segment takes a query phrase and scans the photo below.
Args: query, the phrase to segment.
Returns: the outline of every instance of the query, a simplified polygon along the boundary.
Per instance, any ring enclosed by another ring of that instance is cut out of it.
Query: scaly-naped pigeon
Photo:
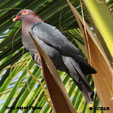
[[[22,9],[13,20],[14,21],[21,20],[22,22],[22,42],[24,46],[27,50],[29,50],[35,61],[38,59],[37,51],[36,50],[30,37],[29,32],[33,33],[32,34],[36,39],[36,40],[40,46],[50,58],[53,62],[55,66],[57,69],[65,72],[72,78],[83,94],[87,101],[87,102],[91,103],[93,101],[93,97],[94,93],[91,87],[85,77],[85,74],[91,74],[96,73],[95,69],[92,68],[83,57],[81,53],[79,51],[64,35],[55,27],[46,23],[43,21],[41,19],[37,14],[32,11],[28,9]],[[39,63],[38,63],[39,65],[41,64]]]

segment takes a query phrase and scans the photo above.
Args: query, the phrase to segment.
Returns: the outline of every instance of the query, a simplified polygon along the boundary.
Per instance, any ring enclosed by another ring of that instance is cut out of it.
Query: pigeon
[[[24,46],[31,54],[35,62],[38,66],[42,65],[40,64],[40,60],[29,33],[30,32],[33,36],[40,46],[44,51],[50,58],[55,66],[57,70],[60,70],[65,72],[70,76],[81,91],[85,98],[88,103],[92,103],[93,102],[94,92],[90,85],[85,77],[85,75],[90,74],[95,74],[96,72],[96,70],[86,61],[82,55],[82,54],[60,31],[55,27],[44,22],[36,13],[31,10],[27,9],[24,9],[20,11],[19,12],[13,20],[15,22],[19,20],[22,21],[22,42]]]

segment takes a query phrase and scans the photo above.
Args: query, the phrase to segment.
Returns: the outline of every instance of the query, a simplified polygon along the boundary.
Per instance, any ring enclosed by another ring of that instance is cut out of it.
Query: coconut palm
[[[84,44],[83,36],[81,31],[75,19],[73,14],[66,1],[64,0],[33,0],[35,1],[27,0],[3,0],[0,4],[0,60],[0,110],[1,108],[0,113],[28,113],[51,113],[53,112],[53,108],[52,104],[48,95],[47,88],[44,80],[42,76],[41,75],[41,70],[34,62],[30,54],[23,46],[21,42],[21,22],[19,22],[13,23],[12,20],[18,12],[19,11],[24,8],[33,10],[34,11],[46,22],[57,27],[77,48],[82,52],[83,56],[87,59],[87,55]],[[68,77],[66,73],[59,71],[58,72],[60,77],[64,84],[71,101],[74,107],[78,113],[94,113],[99,112],[94,109],[92,110],[89,109],[90,107],[85,100],[85,99],[71,78]],[[93,32],[94,27],[91,21],[91,19],[85,6],[81,4],[81,0],[72,0],[71,2],[76,9],[79,13],[84,15],[84,17],[88,24],[91,28]],[[93,106],[96,107],[102,106],[101,105],[96,93],[96,89],[91,75],[87,75],[86,77],[88,81],[94,90],[95,94]],[[113,12],[113,3],[112,1],[108,1],[106,5],[107,5],[111,13]],[[39,107],[38,109],[28,108],[22,110],[22,108],[14,109],[14,107],[27,107],[25,106]],[[108,48],[105,53],[108,52],[110,53],[107,57],[111,62],[111,53],[109,47]],[[34,76],[40,81],[37,81],[32,77]],[[100,113],[102,113],[101,110]]]

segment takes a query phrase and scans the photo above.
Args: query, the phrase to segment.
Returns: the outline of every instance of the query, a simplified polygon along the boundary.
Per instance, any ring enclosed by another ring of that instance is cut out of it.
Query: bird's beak
[[[15,16],[17,17],[13,18],[13,22],[17,22],[15,21],[20,20],[20,16]]]

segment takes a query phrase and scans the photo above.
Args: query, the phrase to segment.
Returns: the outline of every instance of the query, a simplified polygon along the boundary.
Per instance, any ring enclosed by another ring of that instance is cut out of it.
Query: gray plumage
[[[39,17],[32,15],[35,19],[36,18],[36,22],[32,20],[30,22],[30,15],[28,15],[21,21],[23,21],[22,28],[22,42],[25,48],[29,50],[30,51],[32,56],[34,57],[37,53],[31,39],[29,35],[29,33],[30,31],[35,38],[35,39],[43,50],[44,50],[46,54],[50,57],[54,64],[57,69],[65,72],[72,78],[83,94],[89,103],[93,101],[93,95],[94,93],[88,82],[85,77],[84,74],[89,74],[96,73],[95,69],[92,68],[84,59],[82,55],[74,45],[55,27],[43,22],[39,19]],[[26,25],[27,24],[29,25]]]

